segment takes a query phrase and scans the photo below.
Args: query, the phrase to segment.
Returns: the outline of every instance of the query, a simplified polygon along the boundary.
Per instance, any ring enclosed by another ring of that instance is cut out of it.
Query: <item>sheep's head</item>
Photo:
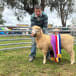
[[[41,28],[38,26],[34,26],[32,27],[32,31],[31,35],[32,37],[36,37],[41,34],[43,33]]]

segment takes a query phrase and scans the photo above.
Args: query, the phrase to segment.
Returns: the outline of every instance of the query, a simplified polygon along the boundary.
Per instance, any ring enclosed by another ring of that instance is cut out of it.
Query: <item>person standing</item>
[[[43,31],[43,33],[48,34],[47,29],[48,21],[48,17],[47,16],[42,10],[41,6],[37,5],[35,5],[34,12],[31,17],[31,27],[35,25],[39,26],[39,28],[40,26]],[[35,39],[36,38],[32,37],[32,44],[31,53],[29,59],[30,62],[34,60],[36,55],[36,44]],[[47,57],[49,54],[48,52]]]

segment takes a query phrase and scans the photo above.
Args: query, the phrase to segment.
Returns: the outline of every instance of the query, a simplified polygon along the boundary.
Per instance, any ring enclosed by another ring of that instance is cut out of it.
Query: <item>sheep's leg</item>
[[[68,47],[64,48],[69,54],[71,58],[71,64],[74,64],[75,62],[75,54],[72,46],[68,46],[70,47],[66,46]]]
[[[75,62],[75,54],[73,49],[71,52],[71,64],[74,64]]]
[[[43,57],[44,55],[43,60],[43,64],[47,63],[46,62],[46,58],[47,52],[46,50],[43,50]]]

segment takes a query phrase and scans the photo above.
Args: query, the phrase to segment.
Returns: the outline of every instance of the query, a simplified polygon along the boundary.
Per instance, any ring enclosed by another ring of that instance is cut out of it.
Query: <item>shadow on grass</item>
[[[47,59],[46,65],[47,64],[51,64],[49,63],[53,64],[57,64],[61,65],[66,64],[70,64],[70,60],[66,59],[68,58],[63,59],[65,58],[61,58],[60,62],[56,63],[57,62],[53,61]],[[34,61],[37,62],[44,64],[43,63],[43,57],[41,55],[40,57],[36,57]]]

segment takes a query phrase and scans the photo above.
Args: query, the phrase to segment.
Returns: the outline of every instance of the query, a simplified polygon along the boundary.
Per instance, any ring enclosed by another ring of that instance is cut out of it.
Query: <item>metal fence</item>
[[[0,35],[0,51],[7,50],[17,49],[24,48],[30,48],[32,43],[31,40],[30,31],[32,31],[28,29],[31,27],[21,27],[17,26],[13,26],[12,25],[13,29],[11,30],[0,30],[0,33],[3,33],[1,34]],[[76,28],[69,28],[68,28],[61,27],[57,29],[60,29],[60,33],[62,33],[66,34],[66,33],[70,34],[74,36],[74,44],[76,44]],[[48,34],[52,34],[53,32],[57,32],[52,30],[58,27],[56,27],[54,28],[48,28]],[[8,27],[6,28],[11,27],[11,26],[10,26],[0,26],[0,28],[3,27],[3,28]],[[12,46],[13,46],[13,47],[12,48]]]

